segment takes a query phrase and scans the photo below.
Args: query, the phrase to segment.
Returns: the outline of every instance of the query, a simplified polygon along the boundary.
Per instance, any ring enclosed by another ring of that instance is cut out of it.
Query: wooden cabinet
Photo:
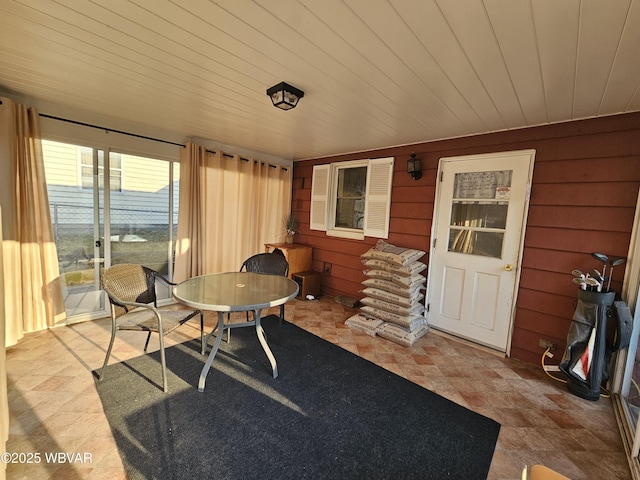
[[[283,252],[287,261],[289,264],[289,278],[292,278],[292,275],[299,272],[308,271],[312,270],[312,246],[303,244],[289,243],[269,243],[265,245],[265,252],[271,252],[277,248]]]
[[[313,271],[304,271],[302,272],[294,273],[292,278],[299,286],[298,298],[306,299],[309,295],[315,298],[319,298],[321,294],[320,290],[321,286],[321,274]]]

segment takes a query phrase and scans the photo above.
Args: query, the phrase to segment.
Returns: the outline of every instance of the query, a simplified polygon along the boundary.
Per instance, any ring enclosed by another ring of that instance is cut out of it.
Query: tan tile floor
[[[573,479],[626,479],[631,478],[609,398],[594,402],[583,400],[568,393],[563,385],[547,377],[541,368],[498,356],[432,332],[423,337],[411,349],[349,329],[343,323],[354,311],[325,298],[317,301],[293,301],[286,306],[286,318],[301,327],[447,398],[499,422],[502,426],[488,479],[519,479],[524,465],[542,463]],[[7,361],[11,423],[7,450],[11,452],[40,453],[43,461],[36,465],[9,464],[7,479],[126,479],[125,473],[99,399],[91,371],[102,364],[109,334],[109,320],[99,320],[27,335],[19,344],[7,350]],[[119,332],[111,362],[115,362],[140,355],[144,337],[137,332]],[[44,452],[90,453],[90,462],[61,465],[45,461]],[[198,335],[197,327],[188,324],[168,337],[168,344],[178,343]],[[207,315],[207,325],[213,325],[213,315]]]

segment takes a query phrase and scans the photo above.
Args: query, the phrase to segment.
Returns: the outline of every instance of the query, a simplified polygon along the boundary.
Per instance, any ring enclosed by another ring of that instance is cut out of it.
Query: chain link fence
[[[112,208],[110,210],[110,235],[112,264],[119,263],[139,263],[164,273],[168,272],[168,259],[173,256],[173,248],[170,248],[170,221],[174,240],[177,228],[177,211],[170,215],[167,210],[160,210],[136,208]],[[53,231],[61,267],[66,270],[79,268],[94,258],[94,247],[96,240],[104,241],[102,230],[97,239],[94,230],[94,210],[92,206],[55,202],[50,204]],[[98,211],[100,225],[104,225],[104,208]]]

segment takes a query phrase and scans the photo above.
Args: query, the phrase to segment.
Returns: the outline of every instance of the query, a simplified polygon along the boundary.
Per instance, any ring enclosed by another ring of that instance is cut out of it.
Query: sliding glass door
[[[93,147],[48,141],[43,141],[44,160],[53,228],[58,254],[62,287],[68,318],[72,321],[103,317],[107,314],[108,303],[101,287],[101,275],[105,268],[118,263],[135,263],[142,264],[169,276],[173,274],[173,250],[177,217],[179,172],[178,163],[126,154]],[[160,298],[170,298],[170,292],[166,289],[158,293]]]
[[[110,157],[110,165],[109,176],[112,183],[109,192],[108,224],[109,228],[109,249],[110,264],[133,263],[144,265],[171,278],[173,273],[173,255],[176,235],[179,186],[179,163],[136,156],[119,154],[111,152]],[[167,288],[157,292],[159,298],[169,298],[171,293]],[[118,186],[112,185],[115,178]],[[117,165],[115,172],[113,165]]]
[[[636,480],[640,480],[640,331],[640,197],[639,195],[636,211],[621,295],[631,310],[633,317],[631,337],[628,348],[623,349],[616,354],[613,371],[611,388],[613,395],[613,405],[627,455],[632,476]]]
[[[619,354],[616,372],[614,379],[614,406],[622,436],[623,443],[626,450],[633,479],[640,479],[640,357],[639,341],[640,325],[640,310],[636,309],[631,340],[628,350],[624,351]]]

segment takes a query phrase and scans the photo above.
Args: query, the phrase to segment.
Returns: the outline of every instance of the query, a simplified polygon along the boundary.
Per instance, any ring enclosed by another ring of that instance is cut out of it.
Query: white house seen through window
[[[83,189],[93,189],[93,151],[91,148],[79,147],[80,155],[81,180]],[[122,192],[122,154],[111,152],[109,169],[110,173],[110,190],[116,192]],[[98,174],[99,188],[104,189],[104,160],[103,151],[98,151]]]

